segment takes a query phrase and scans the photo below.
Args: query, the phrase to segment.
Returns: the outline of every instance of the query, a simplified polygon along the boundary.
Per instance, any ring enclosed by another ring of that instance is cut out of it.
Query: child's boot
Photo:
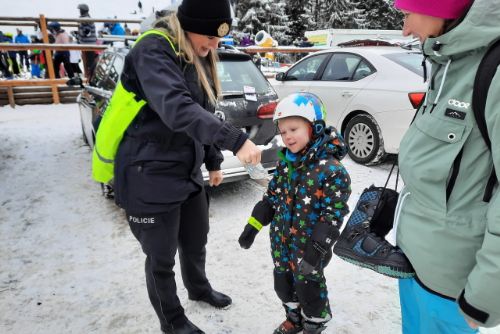
[[[280,324],[280,325],[276,330],[275,328],[274,334],[295,334],[300,332],[303,330],[302,321],[302,317],[299,308],[291,309],[284,305],[286,313],[286,320]]]
[[[303,334],[315,334],[322,333],[326,328],[325,323],[317,323],[308,321],[304,321],[303,324]]]

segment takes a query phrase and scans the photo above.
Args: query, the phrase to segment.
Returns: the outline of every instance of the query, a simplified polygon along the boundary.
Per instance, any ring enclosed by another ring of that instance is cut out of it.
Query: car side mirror
[[[284,72],[282,72],[278,73],[275,77],[275,80],[280,81],[285,81],[286,75]]]

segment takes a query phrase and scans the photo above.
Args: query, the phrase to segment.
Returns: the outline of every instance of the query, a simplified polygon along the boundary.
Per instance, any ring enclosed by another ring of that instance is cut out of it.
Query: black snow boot
[[[299,308],[295,309],[291,309],[284,305],[286,313],[286,320],[282,322],[278,328],[272,334],[295,334],[300,332],[303,330],[302,323],[302,317]]]
[[[303,324],[303,334],[317,334],[322,333],[322,331],[326,329],[326,325],[325,327],[324,323],[317,323],[306,321],[304,321]]]
[[[380,232],[380,225],[390,223],[376,221],[377,215],[377,208],[380,204],[381,189],[372,186],[363,192],[358,202],[345,227],[333,248],[333,252],[344,260],[353,264],[370,269],[387,276],[397,278],[409,278],[414,276],[415,272],[408,259],[399,248],[392,245],[382,237],[392,228],[392,217],[383,219],[391,219],[390,226],[384,226],[384,232]]]
[[[167,334],[205,334],[205,333],[190,321],[187,319],[181,323],[174,324],[174,325],[170,324],[166,327],[162,327],[162,333]]]
[[[112,186],[108,184],[101,183],[101,186],[102,194],[105,198],[110,199],[114,199],[114,190]]]

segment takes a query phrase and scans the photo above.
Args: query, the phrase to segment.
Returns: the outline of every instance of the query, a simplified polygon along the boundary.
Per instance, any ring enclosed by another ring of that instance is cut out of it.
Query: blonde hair
[[[221,92],[221,85],[217,75],[217,71],[216,64],[218,60],[216,51],[210,50],[207,58],[209,67],[207,68],[201,63],[200,59],[196,54],[190,41],[187,37],[185,32],[182,28],[175,12],[165,17],[158,19],[153,25],[154,29],[162,31],[173,38],[173,42],[178,47],[179,55],[187,64],[193,64],[197,73],[201,87],[208,97],[211,104],[215,106],[218,98]],[[213,82],[213,88],[210,82],[209,75]]]

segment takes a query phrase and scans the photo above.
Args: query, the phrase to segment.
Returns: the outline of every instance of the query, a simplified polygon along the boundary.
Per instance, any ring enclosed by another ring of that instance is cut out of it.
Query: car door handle
[[[345,98],[349,97],[352,97],[354,94],[352,92],[348,91],[343,91],[341,95],[343,96],[341,97],[347,97]]]

